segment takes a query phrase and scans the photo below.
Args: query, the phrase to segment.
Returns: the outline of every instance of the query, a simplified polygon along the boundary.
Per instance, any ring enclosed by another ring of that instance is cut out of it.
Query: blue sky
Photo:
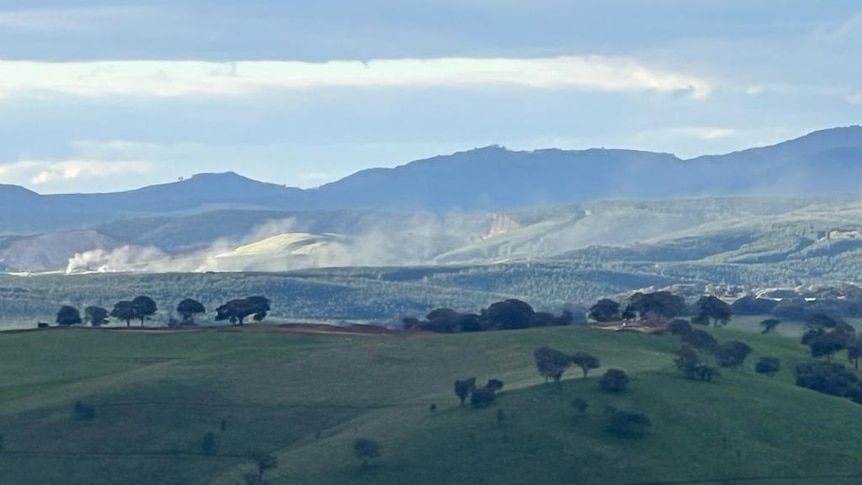
[[[808,1],[800,0],[411,0],[240,1],[236,0],[6,0],[0,3],[0,183],[19,184],[43,193],[112,191],[171,181],[197,173],[232,170],[258,179],[300,187],[316,186],[368,167],[399,165],[415,159],[494,144],[516,149],[614,147],[670,152],[687,157],[773,143],[821,128],[859,124],[862,110],[862,4],[855,0]]]

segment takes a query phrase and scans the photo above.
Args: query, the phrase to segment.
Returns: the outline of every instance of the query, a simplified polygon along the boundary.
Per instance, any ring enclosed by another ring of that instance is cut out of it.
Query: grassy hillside
[[[744,337],[756,351],[749,361],[766,354],[782,357],[784,369],[773,379],[750,372],[725,371],[716,384],[687,381],[673,368],[674,337],[611,333],[576,327],[459,335],[299,335],[277,331],[276,327],[250,327],[240,331],[229,329],[154,334],[85,329],[68,329],[0,334],[2,385],[0,389],[0,432],[3,436],[0,483],[116,483],[237,484],[254,468],[248,454],[258,449],[275,454],[280,465],[267,473],[268,483],[302,484],[381,483],[440,484],[675,483],[761,477],[757,483],[856,483],[862,468],[855,459],[856,439],[862,432],[862,406],[797,388],[792,383],[792,364],[806,358],[804,349],[791,339],[742,333],[732,328],[715,331],[720,338]],[[632,376],[630,392],[609,396],[597,390],[599,370],[583,381],[571,370],[560,391],[544,384],[534,369],[532,350],[547,344],[568,352],[587,350],[601,358],[604,367],[622,368]],[[451,389],[454,378],[501,379],[507,384],[494,407],[482,410],[460,407]],[[654,425],[642,439],[615,438],[603,431],[602,409],[608,405],[647,413]],[[350,444],[357,437],[369,437],[382,444],[383,456],[365,470],[352,455]],[[215,434],[218,452],[212,456],[202,453],[201,440],[208,431]],[[95,409],[94,419],[78,419],[72,407],[79,400]],[[578,396],[591,405],[583,417],[568,404]],[[497,425],[497,410],[504,410],[504,426]]]

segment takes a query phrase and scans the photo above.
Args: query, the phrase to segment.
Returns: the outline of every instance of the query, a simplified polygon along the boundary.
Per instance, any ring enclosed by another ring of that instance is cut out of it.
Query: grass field
[[[761,355],[781,356],[783,369],[775,378],[729,370],[713,385],[686,380],[673,368],[674,337],[615,333],[580,327],[453,335],[306,335],[275,332],[271,328],[213,329],[190,333],[147,333],[77,328],[0,334],[2,384],[0,388],[0,483],[89,484],[239,484],[254,467],[247,455],[260,449],[278,456],[278,468],[266,472],[267,483],[302,484],[644,484],[675,483],[852,484],[862,480],[858,437],[862,435],[862,406],[793,386],[792,365],[808,357],[795,339],[740,331],[731,327],[714,331],[719,338],[744,338],[755,350],[748,366]],[[601,368],[584,381],[571,370],[560,391],[545,384],[535,371],[531,351],[544,344],[569,352],[587,350],[600,357],[604,368],[619,367],[633,376],[630,391],[620,395],[603,394],[596,387]],[[460,406],[451,389],[454,378],[501,379],[507,384],[492,408],[479,410]],[[642,439],[616,438],[603,431],[602,409],[608,405],[647,413],[654,425]],[[382,456],[364,470],[352,455],[351,444],[356,437],[370,437],[382,445]],[[94,407],[94,419],[77,419],[72,406],[79,400]],[[217,454],[204,455],[200,442],[208,431],[216,435]],[[591,405],[583,417],[568,404],[579,396]],[[504,425],[497,424],[497,409],[505,411]]]

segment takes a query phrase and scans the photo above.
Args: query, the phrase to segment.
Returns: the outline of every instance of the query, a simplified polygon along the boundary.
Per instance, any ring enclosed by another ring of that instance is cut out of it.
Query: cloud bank
[[[39,161],[24,160],[8,164],[0,164],[0,181],[15,183],[28,183],[34,185],[39,185],[56,181],[65,181],[101,177],[120,174],[136,174],[146,173],[150,168],[150,163],[142,161],[107,161],[85,160]]]
[[[265,90],[303,89],[327,87],[421,87],[482,85],[512,85],[536,88],[570,88],[607,91],[648,91],[680,93],[696,98],[708,97],[712,86],[706,79],[647,66],[631,57],[565,56],[548,58],[464,58],[356,60],[323,62],[273,61],[208,62],[198,61],[118,61],[66,62],[0,61],[0,98],[26,94],[57,93],[83,97],[116,96],[172,97],[203,95],[233,96],[246,95]]]

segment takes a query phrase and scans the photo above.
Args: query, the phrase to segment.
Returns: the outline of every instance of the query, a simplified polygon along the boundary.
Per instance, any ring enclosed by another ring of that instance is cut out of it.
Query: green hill
[[[266,473],[267,483],[303,484],[382,483],[439,484],[559,484],[736,483],[857,483],[862,471],[857,459],[857,437],[862,435],[862,406],[795,387],[792,381],[793,364],[806,359],[805,349],[790,338],[739,333],[731,328],[714,331],[719,338],[744,338],[755,349],[748,366],[761,355],[780,356],[784,368],[775,378],[726,369],[715,384],[685,380],[672,365],[675,338],[609,332],[580,327],[452,335],[304,335],[282,332],[280,327],[254,326],[241,329],[212,329],[179,333],[147,333],[86,329],[60,329],[0,334],[2,385],[0,389],[0,483],[153,484],[241,483],[254,467],[247,455],[258,450],[273,453],[279,465]],[[531,351],[546,344],[569,353],[585,349],[599,357],[604,367],[583,380],[571,369],[560,390],[544,383],[535,370]],[[452,391],[453,380],[471,376],[502,379],[506,385],[494,405],[486,410],[460,406]],[[642,439],[618,438],[604,431],[602,410],[607,406],[646,413],[653,425]],[[614,396],[598,391],[598,377],[609,367],[622,368],[633,378],[628,392]],[[372,438],[382,445],[382,456],[364,470],[352,454],[351,443],[358,437]],[[201,444],[206,433],[213,433],[216,453],[205,454]],[[590,406],[582,417],[570,404],[575,397],[585,399]],[[76,401],[95,414],[75,413]],[[504,412],[503,426],[497,423],[498,409]]]

